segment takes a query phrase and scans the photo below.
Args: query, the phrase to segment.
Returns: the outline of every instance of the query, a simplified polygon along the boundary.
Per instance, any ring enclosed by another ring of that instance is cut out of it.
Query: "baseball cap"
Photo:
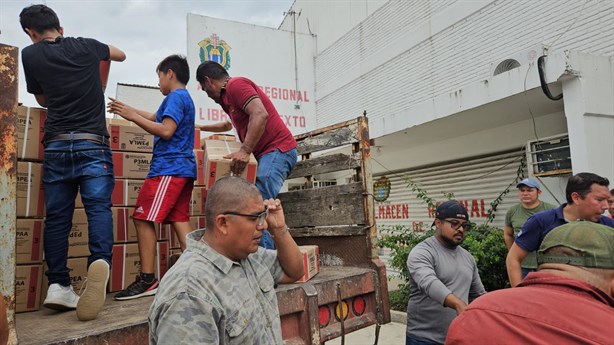
[[[533,178],[529,177],[531,178],[526,178],[520,181],[516,186],[518,188],[519,188],[523,185],[528,187],[535,188],[539,190],[541,189],[540,184],[537,180],[538,179]]]
[[[456,218],[463,219],[469,221],[468,213],[464,206],[459,202],[455,200],[451,200],[444,202],[437,206],[435,214],[435,218],[440,219],[452,218]]]
[[[584,267],[614,269],[614,229],[604,225],[588,221],[577,221],[560,226],[552,230],[547,234],[542,242],[537,254],[537,258],[538,264],[547,263],[558,263]],[[549,249],[558,246],[563,246],[574,250],[580,253],[580,256],[573,256],[545,254]]]

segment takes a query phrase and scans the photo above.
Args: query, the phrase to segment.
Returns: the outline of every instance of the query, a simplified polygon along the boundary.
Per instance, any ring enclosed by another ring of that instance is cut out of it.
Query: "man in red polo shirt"
[[[296,164],[297,158],[296,142],[290,131],[286,126],[271,101],[261,89],[252,81],[243,77],[230,77],[224,67],[214,61],[207,61],[198,66],[196,76],[197,80],[209,97],[219,104],[228,115],[231,121],[199,126],[200,130],[212,132],[221,132],[230,131],[234,126],[242,144],[240,150],[225,157],[232,159],[231,170],[233,174],[240,175],[249,161],[249,156],[253,153],[258,162],[256,186],[261,193],[264,199],[276,198],[284,182]],[[265,230],[259,244],[267,249],[274,249],[274,243],[269,233]]]
[[[446,341],[447,345],[478,344],[612,344],[614,338],[614,230],[610,227],[589,221],[575,221],[555,228],[546,235],[537,253],[538,271],[530,273],[517,287],[493,291],[480,297],[470,304],[451,324]]]

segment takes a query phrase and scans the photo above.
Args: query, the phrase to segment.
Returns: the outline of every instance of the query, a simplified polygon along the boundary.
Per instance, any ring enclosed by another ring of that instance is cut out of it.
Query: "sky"
[[[29,37],[23,32],[19,23],[19,14],[23,8],[33,4],[44,3],[57,13],[65,36],[94,38],[104,43],[115,46],[126,53],[127,59],[122,63],[112,62],[105,96],[115,97],[116,83],[124,83],[157,86],[156,65],[165,57],[172,54],[186,54],[186,19],[188,12],[218,18],[275,28],[280,25],[284,17],[284,13],[290,9],[294,0],[225,0],[221,1],[205,0],[195,1],[173,0],[160,1],[152,0],[87,0],[43,1],[0,0],[0,43],[23,48],[32,43]],[[27,93],[22,67],[20,65],[19,78],[19,102],[29,106],[37,106],[34,97]]]

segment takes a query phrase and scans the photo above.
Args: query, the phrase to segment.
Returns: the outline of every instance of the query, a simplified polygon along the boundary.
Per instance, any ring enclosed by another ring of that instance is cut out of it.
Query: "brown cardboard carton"
[[[231,175],[230,168],[231,159],[222,158],[231,153],[239,151],[242,144],[238,142],[215,140],[205,140],[205,159],[204,163],[205,167],[205,185],[209,190],[214,182],[225,176]],[[251,159],[240,176],[255,184],[257,169],[257,161],[251,153],[250,158]]]
[[[42,164],[40,163],[19,161],[17,168],[17,217],[37,217],[39,218],[44,216],[44,195],[42,185]]]
[[[129,243],[125,244],[113,244],[113,253],[112,264],[108,288],[109,293],[122,290],[135,281],[136,277],[141,272],[141,266],[138,247],[138,243]],[[161,241],[156,243],[156,253],[154,269],[157,278],[159,279],[165,274],[168,269],[169,250],[168,241]]]
[[[16,226],[16,264],[31,264],[42,263],[43,253],[43,219],[17,219]]]
[[[157,279],[161,279],[168,270],[169,268],[170,250],[169,245],[169,241],[158,241],[156,245],[156,261],[155,274]]]
[[[176,232],[174,228],[171,224],[159,224],[160,229],[160,233],[166,233],[168,237],[167,237],[170,241],[170,249],[180,248],[180,243],[177,236]],[[192,230],[201,229],[206,227],[206,220],[205,216],[191,216],[189,220]]]
[[[196,128],[194,134],[194,146],[193,148],[194,150],[201,149],[200,141],[201,133],[200,129]]]
[[[117,151],[125,151],[151,153],[153,151],[154,141],[154,136],[138,126],[110,124],[107,126],[110,136],[110,145],[112,150]]]
[[[134,206],[141,188],[145,180],[120,179],[116,179],[114,189],[112,193],[112,202],[113,206]]]
[[[204,187],[194,187],[190,203],[190,216],[205,215],[205,206],[207,194],[207,189]]]
[[[115,178],[136,179],[145,179],[149,171],[152,158],[152,154],[146,153],[118,152],[112,152],[113,157],[114,171]]]
[[[133,212],[133,208],[129,207],[112,207],[114,236],[114,243],[138,242],[138,239],[136,229],[132,218]]]
[[[205,156],[205,152],[202,150],[194,150],[195,159],[197,167],[197,178],[194,182],[195,187],[196,186],[203,186],[205,183],[205,173],[204,168]]]
[[[72,225],[69,236],[69,242],[68,257],[84,257],[90,255],[88,244],[88,222],[86,213],[84,209],[75,209],[73,214]]]
[[[82,288],[87,276],[87,257],[77,257],[73,258],[67,258],[67,267],[69,271],[70,279],[71,284],[75,293],[79,294]],[[43,281],[40,301],[43,302],[46,297],[48,286],[48,279],[43,271]],[[48,268],[45,261],[44,268],[45,272]]]
[[[139,274],[141,268],[138,247],[138,243],[129,243],[127,244],[114,244],[113,248],[112,265],[110,275],[108,290],[109,292],[113,292],[122,290],[135,281],[136,276]]]
[[[215,140],[230,141],[235,142],[237,141],[235,136],[234,135],[226,134],[212,134],[203,139],[200,139],[200,148],[204,150],[206,147],[206,141],[209,140]]]
[[[15,268],[15,297],[16,305],[15,310],[17,313],[22,312],[39,310],[40,306],[40,301],[42,281],[42,272],[43,274],[42,264],[35,264],[33,265],[17,265]]]
[[[319,247],[316,245],[307,245],[305,246],[299,246],[299,249],[303,258],[304,276],[300,278],[297,282],[306,282],[317,274],[320,270],[319,251]]]
[[[46,117],[46,109],[19,106],[17,116],[17,126],[16,130],[17,138],[17,157],[22,160],[43,160],[43,146],[41,142],[44,134],[44,125]]]
[[[105,118],[107,126],[112,125],[131,126],[137,126],[131,121],[129,121],[124,119],[120,117],[116,117],[118,118]]]

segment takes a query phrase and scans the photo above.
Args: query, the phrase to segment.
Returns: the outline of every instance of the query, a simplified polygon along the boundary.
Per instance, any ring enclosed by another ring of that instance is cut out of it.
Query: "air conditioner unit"
[[[529,174],[533,176],[550,176],[568,174],[572,172],[572,166],[568,133],[528,142],[526,147],[527,157],[527,162]]]
[[[536,62],[539,57],[544,54],[546,47],[542,44],[537,44],[521,51],[512,54],[504,58],[490,64],[490,75],[493,76],[506,72],[512,69],[527,65],[533,62]]]

